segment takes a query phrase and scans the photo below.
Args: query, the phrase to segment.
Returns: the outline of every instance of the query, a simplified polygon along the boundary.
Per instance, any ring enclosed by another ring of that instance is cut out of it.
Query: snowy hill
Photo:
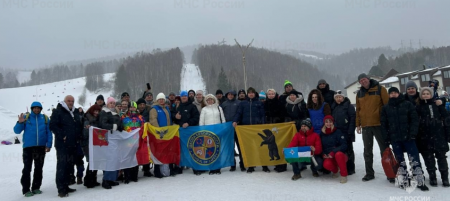
[[[31,73],[33,72],[29,71],[19,71],[17,75],[17,79],[19,83],[23,83],[29,81],[31,78]]]
[[[182,90],[188,90],[192,89],[195,91],[200,90],[204,90],[204,95],[208,94],[206,92],[206,87],[202,77],[202,75],[199,68],[193,64],[187,64],[182,68],[181,77],[182,81],[181,79],[180,88]]]
[[[11,140],[15,135],[13,132],[12,128],[17,120],[17,116],[21,113],[25,113],[27,110],[30,111],[29,107],[33,101],[38,101],[42,103],[43,107],[43,113],[50,116],[51,114],[51,108],[56,107],[58,102],[62,101],[66,95],[71,95],[75,97],[75,106],[80,107],[81,105],[77,103],[78,97],[82,94],[85,84],[85,77],[40,85],[15,88],[0,89],[0,113],[0,140]],[[95,103],[95,100],[98,94],[103,94],[105,99],[113,93],[109,90],[105,91],[99,91],[98,93],[86,92],[86,102],[83,108],[88,109],[90,105]],[[114,75],[114,73],[104,74],[104,80],[107,81]]]

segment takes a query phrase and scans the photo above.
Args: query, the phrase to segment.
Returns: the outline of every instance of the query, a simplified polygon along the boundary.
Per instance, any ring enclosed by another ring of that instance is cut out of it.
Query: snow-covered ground
[[[338,179],[334,179],[329,175],[314,178],[309,168],[302,172],[302,178],[296,182],[290,179],[293,174],[291,166],[288,167],[288,171],[283,173],[266,173],[261,171],[261,167],[257,167],[253,175],[238,171],[229,173],[229,168],[224,168],[221,175],[207,175],[195,176],[190,169],[180,175],[163,179],[149,178],[143,178],[140,171],[139,183],[121,184],[109,191],[99,187],[88,189],[81,185],[72,185],[77,191],[64,200],[80,201],[89,200],[101,201],[124,200],[136,201],[147,200],[254,200],[262,201],[275,200],[354,200],[358,201],[401,200],[448,200],[449,190],[442,187],[430,188],[430,192],[423,192],[416,190],[410,193],[395,187],[387,181],[381,166],[380,156],[377,152],[377,145],[375,144],[374,168],[376,172],[376,179],[369,182],[362,182],[361,179],[364,175],[363,145],[361,135],[357,135],[357,139],[355,143],[356,174],[349,176],[347,184],[340,184]],[[25,111],[32,101],[37,100],[43,102],[45,112],[69,93],[77,98],[81,94],[84,83],[84,78],[36,86],[0,90],[0,136],[0,140],[14,136],[12,130],[17,118],[17,114]],[[56,153],[54,149],[46,155],[41,189],[44,193],[26,199],[21,193],[20,177],[23,166],[22,159],[22,146],[14,145],[0,145],[0,179],[0,192],[2,196],[1,200],[9,201],[18,200],[59,200],[55,183]],[[187,65],[183,70],[182,75],[181,90],[191,90],[205,89],[198,68],[193,65]],[[97,94],[87,93],[87,105],[94,102]],[[102,174],[100,170],[97,181],[101,181]],[[101,92],[106,98],[111,92]],[[104,79],[109,79],[113,74],[108,74]],[[442,180],[438,179],[440,185]]]
[[[10,141],[16,136],[13,132],[12,128],[17,120],[17,116],[21,113],[25,113],[27,110],[30,111],[29,107],[33,101],[39,101],[43,106],[43,113],[49,116],[51,115],[51,108],[56,107],[58,102],[63,101],[66,95],[71,95],[75,97],[75,104],[77,107],[82,106],[78,102],[78,98],[83,92],[85,84],[85,77],[69,80],[33,86],[14,88],[0,89],[0,140],[8,140]],[[84,105],[85,111],[89,108],[92,103],[93,105],[98,94],[103,94],[105,100],[113,93],[109,90],[101,90],[95,93],[86,91],[86,101]],[[107,81],[114,75],[114,73],[104,74],[104,80]]]
[[[192,89],[195,91],[199,90],[203,90],[205,95],[206,95],[206,88],[199,68],[193,64],[186,64],[182,69],[181,75],[181,79],[180,88],[182,90],[187,90],[187,91]]]

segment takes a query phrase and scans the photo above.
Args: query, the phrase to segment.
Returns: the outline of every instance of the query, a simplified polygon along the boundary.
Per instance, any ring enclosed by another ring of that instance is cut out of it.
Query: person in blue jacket
[[[18,115],[18,120],[14,128],[14,133],[19,134],[23,131],[23,159],[24,167],[22,171],[21,183],[22,185],[22,192],[26,197],[30,197],[36,194],[42,194],[40,187],[42,183],[42,172],[46,152],[49,152],[52,146],[52,141],[53,139],[52,134],[49,128],[49,120],[47,116],[41,113],[42,109],[42,106],[40,102],[33,102],[31,105],[32,112],[28,114],[22,114]],[[33,161],[34,161],[35,166],[32,185],[30,190],[30,177]]]

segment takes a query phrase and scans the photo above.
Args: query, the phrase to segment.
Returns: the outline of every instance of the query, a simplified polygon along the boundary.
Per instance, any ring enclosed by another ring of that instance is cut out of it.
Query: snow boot
[[[236,166],[232,166],[230,169],[230,172],[232,172],[236,171]]]
[[[362,179],[363,182],[366,182],[374,179],[376,178],[372,175],[365,175]]]
[[[446,170],[439,171],[441,172],[441,178],[443,183],[443,187],[450,187],[449,178],[449,174],[448,169]]]
[[[83,184],[83,180],[82,177],[77,177],[76,182],[77,185]]]
[[[267,166],[263,166],[263,171],[267,173],[270,173],[270,171],[268,167]]]
[[[319,175],[317,171],[312,173],[313,177],[319,177]]]
[[[40,194],[42,194],[42,191],[40,189],[36,189],[31,192],[35,195]]]
[[[241,172],[245,172],[246,170],[246,168],[244,167],[240,167],[241,171]]]
[[[419,186],[416,187],[418,188],[422,191],[429,191],[429,189],[425,184],[425,182],[423,185]]]
[[[154,175],[149,171],[144,171],[144,175],[143,176],[147,177],[151,177]]]
[[[32,197],[34,194],[30,191],[27,192],[23,195],[26,197]]]
[[[343,183],[347,183],[347,177],[341,177],[340,182],[340,183],[345,184]]]
[[[294,181],[295,181],[301,178],[301,173],[299,174],[294,174],[291,179]]]
[[[437,187],[437,183],[436,172],[434,171],[428,171],[429,178],[430,182],[430,186],[435,187]]]
[[[332,176],[332,178],[338,178],[339,176],[339,174],[337,173],[333,173]]]
[[[112,188],[110,184],[109,185],[109,181],[103,180],[102,185],[103,188],[107,189],[111,189]]]
[[[255,167],[249,167],[247,171],[247,173],[251,173],[255,171],[254,168]]]
[[[58,197],[65,198],[63,197],[67,197],[70,195],[67,193],[58,193]]]
[[[66,190],[68,193],[72,193],[76,191],[76,189],[72,189],[68,187],[67,186]]]

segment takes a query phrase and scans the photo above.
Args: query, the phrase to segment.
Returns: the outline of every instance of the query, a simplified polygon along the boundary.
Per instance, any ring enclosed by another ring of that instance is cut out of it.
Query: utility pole
[[[242,52],[243,58],[242,56],[243,60],[243,67],[244,75],[244,79],[245,91],[247,88],[247,81],[246,68],[245,63],[246,65],[245,54],[246,50],[247,50],[252,43],[253,43],[254,39],[252,39],[252,41],[247,45],[245,49],[243,49],[241,45],[240,45],[236,39],[235,40],[236,44],[239,46]]]

